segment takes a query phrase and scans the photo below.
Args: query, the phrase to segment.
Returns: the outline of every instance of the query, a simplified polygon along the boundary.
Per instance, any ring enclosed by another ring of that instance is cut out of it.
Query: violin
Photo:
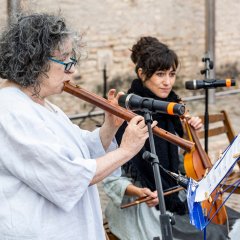
[[[196,132],[194,128],[188,123],[188,117],[184,117],[184,123],[187,135],[190,141],[194,142],[196,145],[192,148],[190,152],[187,152],[184,156],[184,166],[186,173],[187,176],[192,178],[193,179],[198,181],[202,179],[206,174],[208,170],[212,167],[211,162],[207,154],[203,149],[200,142]]]
[[[189,140],[195,143],[195,145],[190,152],[186,153],[184,157],[184,166],[187,176],[193,179],[198,181],[202,179],[212,167],[212,163],[207,154],[202,147],[196,132],[194,128],[188,123],[188,118],[186,117],[183,119]],[[211,220],[216,224],[225,224],[227,217],[225,206],[218,210],[222,203],[222,196],[219,188],[217,188],[211,195],[209,199],[202,202],[202,208],[206,210],[209,219],[211,219],[213,215],[217,212],[216,216]]]
[[[67,92],[75,96],[96,106],[117,116],[127,121],[130,121],[136,114],[131,111],[121,107],[121,106],[117,105],[117,106],[113,104],[108,100],[86,90],[77,85],[70,83],[70,81],[66,81],[64,84],[63,91]],[[158,136],[182,148],[187,151],[189,151],[193,148],[194,144],[193,142],[189,141],[188,141],[166,131],[166,130],[159,128],[156,125],[153,129],[153,133]]]

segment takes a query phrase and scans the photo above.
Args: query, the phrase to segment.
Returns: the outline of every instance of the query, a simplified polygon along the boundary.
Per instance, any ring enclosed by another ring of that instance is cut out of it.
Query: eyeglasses
[[[66,72],[70,71],[70,70],[74,64],[74,67],[77,63],[77,60],[73,58],[70,58],[71,62],[66,63],[59,60],[55,59],[51,57],[49,57],[49,60],[53,61],[60,64],[65,65],[65,71],[68,71]]]

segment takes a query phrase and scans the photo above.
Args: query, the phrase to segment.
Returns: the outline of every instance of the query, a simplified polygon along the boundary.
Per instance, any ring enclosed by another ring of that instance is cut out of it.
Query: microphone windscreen
[[[122,107],[126,108],[127,107],[126,104],[126,100],[128,96],[128,94],[123,94],[125,95],[121,95],[118,100],[118,104]]]
[[[195,89],[194,82],[192,81],[186,81],[185,84],[185,88],[191,90]]]
[[[174,114],[181,116],[185,113],[185,106],[182,104],[175,104],[174,109]]]

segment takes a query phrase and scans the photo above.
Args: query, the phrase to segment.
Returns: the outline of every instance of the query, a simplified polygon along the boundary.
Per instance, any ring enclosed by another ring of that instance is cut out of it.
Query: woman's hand
[[[198,117],[191,117],[188,121],[189,124],[196,130],[200,130],[201,129],[203,125],[201,119]]]
[[[133,117],[126,128],[121,141],[120,148],[122,149],[133,157],[134,156],[142,149],[146,140],[149,136],[147,124],[146,126],[145,122],[144,117],[138,115],[134,117]],[[153,121],[151,125],[152,128],[157,125],[157,121]]]
[[[105,120],[101,128],[100,129],[100,136],[102,144],[105,150],[108,148],[118,129],[122,124],[124,121],[124,120],[106,111],[105,114]],[[112,104],[117,106],[118,104],[118,100],[121,95],[125,93],[121,92],[119,92],[116,96],[116,91],[115,89],[111,89],[108,93],[108,99]]]
[[[145,202],[148,206],[148,207],[152,207],[156,206],[159,202],[157,194],[157,191],[152,192],[150,189],[146,188],[139,188],[139,197],[145,197],[149,199],[149,200]]]
[[[126,189],[125,194],[125,195],[132,196],[136,196],[138,198],[144,198],[150,199],[145,202],[149,207],[151,207],[156,206],[159,202],[157,194],[157,191],[152,192],[150,189],[146,188],[141,188],[136,186],[132,184],[129,184]]]
[[[111,129],[116,129],[116,130],[121,126],[124,121],[124,120],[116,116],[111,113],[107,112],[105,112],[105,121]],[[118,106],[118,100],[120,96],[124,94],[123,92],[118,92],[116,96],[116,90],[114,89],[110,89],[108,93],[108,100],[114,105]]]

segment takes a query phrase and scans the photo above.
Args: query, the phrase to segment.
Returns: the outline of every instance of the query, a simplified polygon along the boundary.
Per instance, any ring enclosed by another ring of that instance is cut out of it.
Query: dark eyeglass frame
[[[66,63],[62,61],[55,59],[51,57],[49,57],[49,61],[50,60],[57,63],[61,64],[65,66],[65,69],[64,70],[68,72],[68,70],[69,72],[74,64],[74,67],[77,63],[77,60],[73,58],[70,58],[71,62]]]

